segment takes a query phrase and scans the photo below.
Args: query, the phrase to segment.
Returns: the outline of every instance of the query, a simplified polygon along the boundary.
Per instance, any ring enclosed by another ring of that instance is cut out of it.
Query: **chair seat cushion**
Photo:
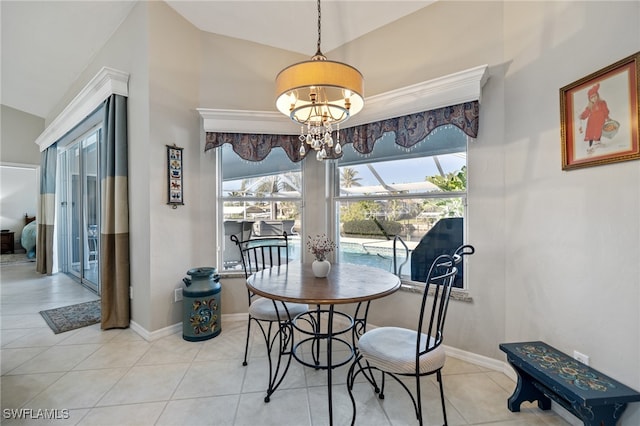
[[[288,302],[276,302],[280,316],[279,319],[273,300],[260,297],[253,301],[249,307],[249,313],[252,318],[260,320],[270,321],[287,320],[287,310],[291,318],[293,318],[297,315],[308,311],[308,305]],[[286,305],[286,311],[285,309],[283,305]]]
[[[358,348],[364,359],[373,366],[383,371],[398,374],[415,374],[416,370],[415,366],[417,337],[417,331],[395,327],[380,327],[366,332],[359,340]],[[444,366],[446,355],[441,345],[420,357],[419,366],[420,374],[432,373]],[[433,345],[433,338],[423,333],[421,340],[421,351],[426,348],[427,340]]]

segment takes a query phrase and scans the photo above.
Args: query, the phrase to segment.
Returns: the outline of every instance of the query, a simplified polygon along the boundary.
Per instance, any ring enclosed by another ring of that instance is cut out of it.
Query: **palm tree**
[[[259,179],[259,183],[255,190],[255,194],[259,197],[272,196],[277,193],[287,191],[300,191],[300,178],[295,174],[287,174],[283,175],[272,175],[263,177]],[[278,219],[278,202],[274,201],[270,201],[271,207],[271,215],[273,220]]]
[[[465,165],[460,170],[448,173],[444,176],[437,175],[426,177],[425,181],[426,180],[432,183],[442,190],[445,191],[463,191],[466,189],[467,179],[467,170]]]
[[[347,167],[343,167],[341,173],[341,186],[345,188],[349,188],[353,186],[361,186],[360,182],[361,178],[357,177],[358,171],[353,168]]]

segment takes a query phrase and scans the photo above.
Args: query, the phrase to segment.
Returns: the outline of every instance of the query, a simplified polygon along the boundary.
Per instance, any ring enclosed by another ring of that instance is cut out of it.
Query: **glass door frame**
[[[100,191],[99,178],[100,138],[102,134],[102,126],[98,125],[91,128],[80,136],[62,147],[58,157],[60,174],[60,214],[58,238],[59,242],[60,263],[62,272],[72,276],[85,286],[100,295],[99,253],[100,219]],[[89,200],[87,180],[89,176],[95,176],[94,206],[96,223],[90,225],[88,216]],[[96,151],[95,158],[95,175],[87,172],[86,148],[91,144],[87,143],[93,136]],[[71,168],[72,156],[77,154],[78,161],[75,167],[77,171],[77,183],[74,188],[74,172]],[[80,209],[74,213],[73,200]],[[74,236],[74,223],[79,224],[76,234]],[[76,269],[73,264],[79,265]]]

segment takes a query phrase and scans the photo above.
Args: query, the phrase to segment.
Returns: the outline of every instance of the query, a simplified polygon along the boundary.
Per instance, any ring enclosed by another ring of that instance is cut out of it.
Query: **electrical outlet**
[[[586,365],[589,365],[589,356],[574,350],[573,355],[574,359]]]
[[[177,302],[183,300],[183,298],[182,289],[180,288],[174,290],[174,301]]]

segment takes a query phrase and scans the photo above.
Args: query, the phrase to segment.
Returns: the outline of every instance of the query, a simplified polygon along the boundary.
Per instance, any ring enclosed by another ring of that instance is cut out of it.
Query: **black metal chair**
[[[357,375],[362,373],[373,386],[380,399],[384,399],[385,379],[387,375],[396,380],[411,398],[419,425],[423,424],[420,381],[422,376],[436,374],[439,385],[444,423],[447,426],[445,402],[441,371],[445,363],[445,353],[442,346],[444,325],[452,286],[457,272],[456,264],[460,263],[463,256],[473,254],[475,250],[472,246],[467,245],[459,247],[453,256],[441,255],[433,261],[428,273],[417,326],[417,331],[398,327],[381,327],[368,331],[361,336],[358,343],[358,355],[347,373],[347,386],[353,407],[352,426],[356,422],[356,404],[352,392]],[[415,396],[411,391],[399,378],[403,377],[415,377]],[[373,370],[382,372],[381,385],[379,388],[373,374]]]
[[[288,302],[278,302],[257,295],[248,290],[249,314],[243,366],[247,365],[248,350],[251,333],[251,323],[256,322],[265,340],[269,365],[269,381],[265,402],[269,402],[270,396],[277,388],[282,381],[289,367],[291,360],[291,356],[285,357],[287,361],[283,364],[283,354],[290,354],[293,346],[293,328],[290,320],[300,314],[308,311],[308,305]],[[285,231],[282,236],[272,236],[265,238],[258,238],[240,241],[236,235],[231,235],[230,239],[236,244],[239,249],[243,268],[246,278],[255,273],[267,268],[285,265],[289,262],[288,236]],[[272,352],[273,348],[277,348],[277,360],[274,364]]]

